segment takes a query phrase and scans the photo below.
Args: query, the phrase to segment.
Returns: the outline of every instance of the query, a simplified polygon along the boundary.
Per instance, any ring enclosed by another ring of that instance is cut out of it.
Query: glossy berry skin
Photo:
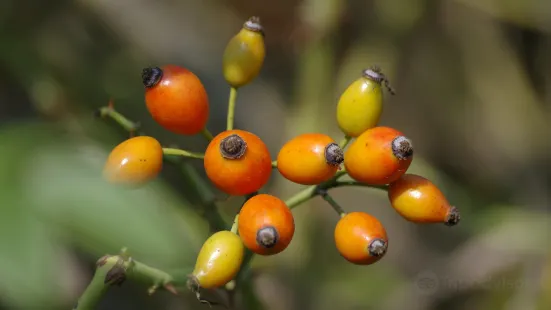
[[[228,42],[223,55],[223,74],[225,79],[229,85],[235,88],[241,87],[251,82],[259,73],[263,65],[265,54],[264,32],[258,18],[253,17],[244,24],[242,29]]]
[[[195,267],[190,277],[192,286],[208,289],[219,287],[224,285],[233,279],[240,269],[243,261],[244,251],[244,247],[240,238],[235,234],[229,231],[220,231],[215,233],[206,240],[201,248],[197,258]]]
[[[148,110],[153,119],[165,129],[177,134],[188,135],[193,135],[198,133],[203,130],[207,122],[209,115],[209,101],[207,93],[200,79],[192,72],[185,68],[173,65],[167,65],[161,68],[146,68],[142,75],[145,88],[145,101]]]
[[[257,136],[252,133],[241,130],[229,130],[218,134],[209,144],[206,150],[204,160],[204,166],[207,176],[216,187],[222,191],[230,195],[246,195],[257,191],[268,182],[272,172],[271,163],[271,157],[268,149],[264,142]],[[235,147],[236,154],[228,154],[225,157],[222,149],[225,141],[229,141],[230,137],[240,139],[246,146]]]
[[[342,94],[337,105],[337,122],[342,132],[351,137],[357,137],[362,134],[365,130],[375,127],[378,123],[383,110],[383,96],[381,84],[368,77],[362,76],[349,85],[347,89]]]
[[[375,185],[383,185],[393,182],[406,172],[410,165],[413,158],[413,147],[411,141],[400,132],[395,129],[387,127],[374,127],[366,131],[353,141],[345,153],[344,164],[347,171],[352,178],[360,182]]]
[[[138,186],[143,184],[153,179],[159,174],[162,169],[163,163],[163,152],[161,144],[154,138],[147,136],[137,136],[124,141],[115,147],[109,155],[104,166],[103,173],[104,178],[111,183]]]
[[[393,208],[404,218],[409,221],[417,223],[445,223],[446,225],[453,226],[459,222],[460,216],[457,208],[452,207],[442,192],[432,182],[425,178],[414,174],[404,174],[397,180],[389,185],[388,192],[388,197]]]
[[[381,259],[386,253],[388,245],[388,239],[385,228],[375,217],[363,212],[351,212],[342,217],[337,224],[334,234],[336,247],[339,252],[345,259],[354,264],[361,265],[369,265],[374,263]]]
[[[265,255],[273,255],[281,252],[287,248],[293,237],[295,229],[294,219],[290,210],[282,200],[274,196],[266,194],[260,194],[251,198],[243,205],[238,218],[238,232],[246,247],[256,254]]]
[[[331,137],[318,133],[310,133],[300,135],[290,140],[281,148],[277,158],[279,172],[287,179],[298,184],[309,185],[313,185],[321,183],[329,179],[334,176],[343,160],[343,152]]]

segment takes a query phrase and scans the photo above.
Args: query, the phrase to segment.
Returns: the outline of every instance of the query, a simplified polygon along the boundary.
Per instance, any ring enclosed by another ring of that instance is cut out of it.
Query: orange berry
[[[309,185],[313,185],[321,183],[329,179],[334,176],[343,160],[343,152],[331,137],[318,133],[310,133],[297,136],[286,143],[281,149],[277,158],[279,172],[287,179],[298,184]]]
[[[147,108],[153,119],[164,128],[176,134],[189,135],[193,135],[198,133],[203,130],[207,122],[209,115],[209,101],[207,93],[202,83],[194,73],[185,68],[173,65],[167,65],[161,68],[156,67],[143,69],[142,75],[143,83],[145,87],[145,100]]]
[[[459,223],[460,219],[460,214],[456,207],[452,207],[444,195],[432,182],[425,178],[418,175],[410,174],[404,174],[396,181],[390,184],[388,190],[388,196],[392,206],[402,217],[409,221],[419,223],[444,223],[449,226],[453,226]]]
[[[217,188],[226,193],[232,195],[246,195],[257,191],[268,182],[272,172],[270,152],[262,140],[257,136],[252,133],[241,130],[229,130],[219,134],[210,142],[205,153],[204,161],[204,165],[207,176]]]
[[[413,146],[411,141],[400,132],[392,128],[386,127],[375,127],[367,130],[356,139],[349,147],[345,153],[344,165],[349,175],[357,181],[364,183],[376,185],[381,185],[390,183],[394,181],[407,171],[413,158]]]
[[[137,136],[124,141],[115,147],[109,155],[104,166],[103,173],[104,178],[110,182],[129,185],[140,185],[149,181],[157,176],[162,169],[163,161],[163,152],[161,144],[154,138],[147,136]]]
[[[375,217],[363,212],[351,212],[342,217],[337,224],[334,234],[336,247],[341,255],[350,262],[359,265],[369,265],[374,263],[381,259],[386,253],[388,245],[388,240],[385,228]]]
[[[241,238],[246,247],[256,254],[265,255],[273,255],[281,252],[287,248],[293,237],[295,228],[293,215],[290,210],[282,200],[274,196],[266,194],[260,194],[250,198],[242,207],[238,219],[238,231]]]

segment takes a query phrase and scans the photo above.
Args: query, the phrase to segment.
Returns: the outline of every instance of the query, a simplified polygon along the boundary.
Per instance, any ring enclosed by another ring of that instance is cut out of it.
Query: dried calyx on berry
[[[265,36],[264,29],[262,25],[261,26],[260,18],[256,16],[254,16],[250,18],[243,24],[243,28],[248,30],[260,33],[263,36]]]
[[[270,226],[266,226],[265,228],[259,229],[257,233],[256,240],[258,244],[265,248],[271,248],[275,246],[278,242],[279,239],[279,235],[277,231],[274,227]]]
[[[411,140],[404,136],[397,136],[392,142],[392,149],[394,156],[400,160],[406,160],[412,157],[413,155],[413,145],[411,141]]]
[[[147,67],[142,70],[142,81],[143,85],[147,88],[150,88],[158,84],[161,79],[163,75],[163,72],[161,68],[157,67]]]
[[[325,151],[325,157],[326,161],[329,165],[338,166],[343,163],[344,159],[344,153],[342,149],[340,148],[338,144],[334,143],[331,143],[326,146]]]
[[[222,156],[227,159],[238,159],[242,157],[245,153],[247,148],[247,144],[238,134],[233,134],[221,140],[220,145],[220,152]]]
[[[386,253],[388,245],[386,241],[382,239],[375,239],[370,242],[370,243],[368,247],[368,251],[371,256],[380,257],[384,255]]]
[[[364,70],[362,75],[366,78],[367,78],[379,84],[385,83],[384,84],[385,86],[389,92],[394,96],[395,92],[393,88],[391,87],[390,82],[387,77],[383,74],[381,69],[377,66],[373,66],[369,68]]]
[[[455,207],[451,207],[447,216],[446,219],[445,225],[448,226],[453,226],[457,225],[460,221],[461,218],[459,210]]]

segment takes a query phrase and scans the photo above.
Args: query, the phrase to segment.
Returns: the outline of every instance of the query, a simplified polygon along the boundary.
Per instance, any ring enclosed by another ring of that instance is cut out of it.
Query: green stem
[[[327,190],[320,190],[318,194],[327,202],[328,202],[331,207],[341,216],[339,217],[343,217],[347,214],[346,213],[342,207],[328,194]]]
[[[131,133],[132,133],[136,132],[139,128],[140,127],[139,123],[133,122],[128,119],[123,115],[116,111],[114,109],[110,104],[109,106],[103,107],[99,109],[99,112],[100,116],[105,117],[109,117],[127,131]]]
[[[201,133],[209,142],[213,140],[214,137],[213,136],[211,132],[206,128],[204,128],[201,132]]]
[[[344,150],[344,148],[348,145],[352,138],[352,137],[346,135],[343,139],[339,144],[339,147]]]
[[[232,130],[234,125],[234,117],[235,109],[237,94],[237,88],[233,87],[231,87],[230,91],[228,107],[227,120],[227,130]]]
[[[275,161],[272,161],[272,168],[277,168],[277,163],[278,165],[277,160],[273,160]]]
[[[234,220],[230,231],[236,234],[237,234],[238,230],[238,224],[239,212],[234,218]]]
[[[131,258],[126,255],[123,250],[119,255],[107,255],[98,260],[93,278],[75,305],[73,310],[94,310],[109,287],[116,285],[121,286],[126,279],[138,280],[146,283],[151,286],[149,290],[149,294],[153,294],[158,288],[163,288],[176,295],[177,293],[173,285],[173,278],[167,273],[158,269],[146,265]]]
[[[174,155],[186,157],[190,158],[203,159],[205,154],[201,153],[197,153],[175,148],[163,148],[163,154],[166,155]]]

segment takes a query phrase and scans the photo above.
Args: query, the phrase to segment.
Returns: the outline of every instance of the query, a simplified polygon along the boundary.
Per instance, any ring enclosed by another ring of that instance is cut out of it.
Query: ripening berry
[[[388,240],[385,228],[375,217],[363,212],[351,212],[342,217],[337,224],[334,234],[336,247],[341,255],[350,262],[359,265],[369,265],[374,263],[381,259],[386,253],[388,245]]]
[[[219,134],[210,142],[205,153],[204,162],[204,166],[207,176],[218,189],[230,195],[246,195],[257,191],[268,182],[272,171],[271,162],[271,157],[268,148],[259,137],[249,132],[241,130],[229,130]]]
[[[194,73],[185,68],[173,65],[167,65],[161,68],[156,67],[143,69],[142,75],[143,83],[145,87],[145,100],[147,108],[153,119],[165,129],[177,134],[188,135],[193,135],[198,133],[203,130],[207,122],[209,115],[209,101],[207,93],[202,83]]]
[[[359,137],[365,130],[375,127],[378,123],[383,110],[383,94],[381,85],[384,81],[391,93],[393,93],[384,74],[376,67],[363,70],[363,75],[348,86],[346,90],[342,93],[337,105],[337,121],[340,128],[348,137]]]
[[[244,23],[242,29],[228,42],[223,55],[223,74],[225,79],[229,85],[235,88],[241,87],[251,82],[259,73],[263,65],[265,54],[264,34],[262,26],[258,17],[251,17],[248,21]]]
[[[240,270],[244,254],[244,247],[240,238],[235,234],[229,231],[220,231],[215,233],[207,239],[200,250],[197,258],[195,267],[192,273],[188,278],[188,285],[192,290],[196,291],[200,288],[210,289],[220,287],[232,280]]]
[[[392,128],[386,127],[374,127],[366,131],[354,140],[345,153],[344,164],[347,171],[350,176],[357,181],[368,184],[377,185],[383,185],[393,182],[406,172],[410,165],[413,157],[413,146],[411,141],[400,132]]]
[[[147,136],[138,136],[126,140],[115,147],[109,155],[104,166],[103,175],[106,180],[112,183],[136,186],[141,185],[153,179],[159,174],[162,169],[163,163],[163,152],[161,144],[154,138]]]
[[[460,214],[456,207],[452,207],[444,195],[432,182],[425,178],[418,175],[410,174],[403,174],[400,178],[389,185],[388,192],[388,196],[392,206],[402,217],[409,221],[419,223],[443,223],[449,226],[453,226],[459,223],[460,219]]]
[[[344,159],[342,150],[332,138],[326,135],[318,133],[301,134],[287,142],[281,149],[277,158],[279,172],[287,179],[298,184],[309,185],[315,185],[328,180],[335,175]]]
[[[266,194],[260,194],[250,198],[242,207],[238,219],[238,232],[246,247],[256,254],[265,255],[271,255],[279,253],[286,249],[293,237],[295,228],[293,215],[285,203],[280,199],[274,196]]]

